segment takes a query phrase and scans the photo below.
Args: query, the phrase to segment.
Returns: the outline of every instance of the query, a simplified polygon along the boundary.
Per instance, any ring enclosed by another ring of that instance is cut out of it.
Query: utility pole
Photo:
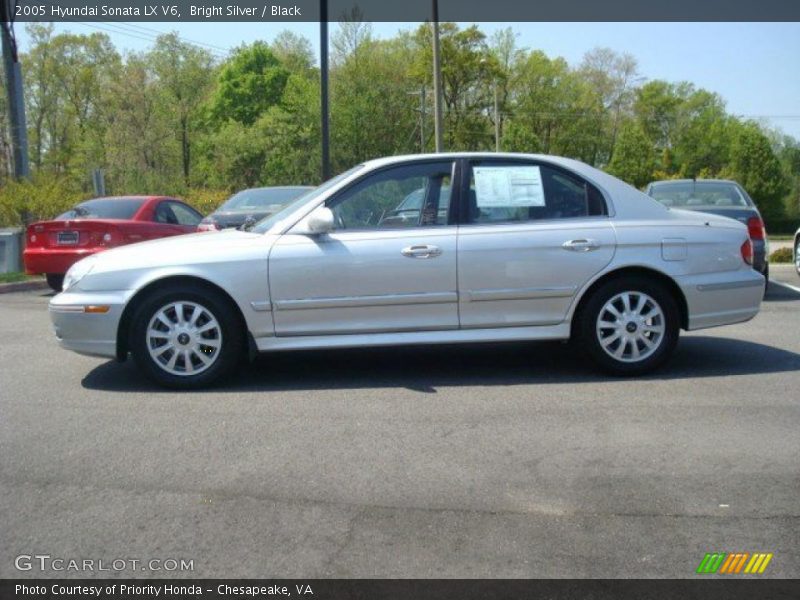
[[[27,134],[21,69],[18,59],[16,43],[13,32],[13,25],[12,8],[7,0],[0,0],[0,28],[2,32],[2,52],[7,90],[10,126],[14,159],[14,174],[17,179],[28,178],[29,172]]]
[[[434,114],[435,136],[435,150],[438,153],[443,151],[442,97],[440,54],[439,31],[438,0],[432,0],[433,47],[433,72],[434,94]]]
[[[493,82],[494,94],[494,103],[495,147],[495,152],[500,152],[500,128],[498,93],[498,88],[497,81],[496,78]]]
[[[426,106],[426,89],[424,85],[421,87],[420,98],[420,143],[421,153],[425,153],[425,128]]]
[[[328,0],[320,0],[320,82],[321,88],[320,92],[321,100],[321,167],[322,181],[327,181],[330,177],[329,128],[329,70],[328,47]]]
[[[419,92],[408,92],[408,95],[419,95],[420,99],[420,108],[418,109],[420,114],[420,153],[425,153],[425,128],[426,106],[426,88],[423,84]]]

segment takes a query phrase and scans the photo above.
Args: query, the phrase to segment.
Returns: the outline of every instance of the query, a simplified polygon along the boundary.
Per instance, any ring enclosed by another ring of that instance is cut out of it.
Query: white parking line
[[[770,285],[779,285],[783,287],[787,288],[795,292],[800,293],[800,287],[795,286],[790,284],[779,281],[773,280],[775,279],[770,279]]]

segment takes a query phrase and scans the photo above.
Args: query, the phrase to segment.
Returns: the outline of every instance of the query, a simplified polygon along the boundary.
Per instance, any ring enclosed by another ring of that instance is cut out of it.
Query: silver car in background
[[[63,292],[51,300],[50,311],[60,345],[79,353],[124,360],[130,353],[147,376],[168,387],[189,388],[205,386],[232,372],[246,354],[287,350],[444,343],[574,339],[597,364],[611,373],[636,376],[660,366],[674,350],[680,329],[692,330],[745,321],[758,314],[765,279],[752,268],[752,244],[745,225],[727,218],[667,208],[623,182],[576,160],[540,155],[464,153],[393,157],[370,161],[341,174],[245,232],[236,230],[199,234],[113,249],[77,263],[66,276]],[[409,195],[422,196],[417,208],[409,206]]]

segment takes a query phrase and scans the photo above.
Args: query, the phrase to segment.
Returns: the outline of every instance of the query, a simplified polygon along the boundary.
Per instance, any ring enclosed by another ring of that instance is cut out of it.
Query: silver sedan
[[[691,330],[746,321],[757,315],[765,281],[752,267],[753,249],[745,225],[724,217],[670,209],[619,180],[578,161],[553,156],[467,153],[393,157],[366,162],[321,185],[246,232],[234,230],[197,234],[127,246],[98,254],[77,263],[65,276],[64,291],[51,300],[50,312],[59,344],[75,352],[124,360],[130,353],[143,372],[162,385],[179,388],[202,387],[231,373],[243,358],[264,352],[300,349],[525,340],[576,340],[597,365],[614,374],[637,375],[661,366],[674,350],[680,329]],[[420,199],[409,208],[408,197]]]

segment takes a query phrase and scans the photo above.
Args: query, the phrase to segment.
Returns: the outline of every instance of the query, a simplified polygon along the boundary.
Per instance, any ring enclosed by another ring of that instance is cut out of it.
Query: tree
[[[608,167],[608,172],[638,188],[642,188],[652,180],[655,163],[655,155],[653,145],[647,137],[639,124],[634,121],[628,120],[621,126],[614,153]]]
[[[313,76],[315,60],[311,45],[308,39],[293,32],[288,30],[284,30],[278,34],[271,44],[271,48],[274,54],[287,70],[294,74],[299,74],[307,76]]]
[[[580,69],[581,75],[598,95],[606,115],[604,126],[607,133],[607,141],[596,158],[601,163],[606,162],[613,154],[619,127],[624,115],[629,112],[635,96],[635,86],[641,80],[636,59],[630,53],[619,54],[609,48],[595,48],[585,54]]]
[[[279,103],[290,73],[281,63],[266,43],[258,41],[250,45],[238,48],[230,59],[223,64],[218,79],[218,86],[211,99],[210,108],[212,117],[218,124],[231,120],[250,126],[269,108]]]
[[[189,182],[191,158],[191,129],[199,121],[198,116],[207,91],[212,83],[214,61],[210,53],[206,50],[182,41],[175,32],[158,37],[152,51],[148,54],[147,59],[160,83],[160,87],[166,98],[164,109],[172,114],[180,140],[182,171],[185,183]]]
[[[740,183],[755,201],[765,219],[781,219],[786,215],[783,203],[784,195],[790,190],[779,161],[772,148],[769,140],[756,123],[746,122],[735,125],[730,160],[724,174]]]

